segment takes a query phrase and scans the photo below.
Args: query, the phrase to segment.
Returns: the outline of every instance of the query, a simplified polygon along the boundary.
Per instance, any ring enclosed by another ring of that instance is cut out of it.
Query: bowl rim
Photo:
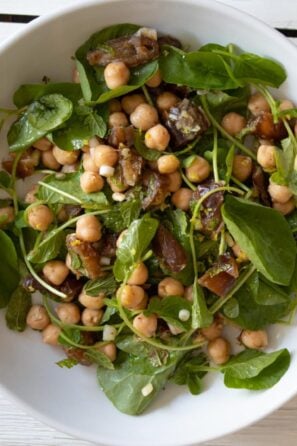
[[[261,25],[262,34],[266,34],[267,38],[275,39],[282,43],[285,48],[286,52],[291,52],[293,56],[297,57],[297,46],[292,43],[289,39],[280,32],[269,25],[262,20],[233,6],[228,5],[216,0],[174,0],[176,2],[186,5],[193,5],[198,8],[203,7],[211,11],[224,13],[233,17],[233,19],[242,22],[246,22],[249,26],[257,28]],[[20,29],[0,43],[0,56],[20,41],[26,35],[33,33],[44,25],[61,17],[61,16],[87,9],[91,7],[114,3],[124,3],[132,0],[81,0],[73,5],[66,5],[54,11],[38,17],[31,22]],[[117,444],[109,438],[100,438],[100,442],[91,434],[88,436],[83,436],[82,432],[74,426],[70,430],[67,426],[43,412],[37,410],[29,403],[20,397],[12,390],[0,382],[0,389],[3,395],[9,400],[16,404],[30,416],[32,416],[49,427],[71,436],[79,439],[96,443],[99,446],[131,446],[127,440]],[[255,419],[248,422],[237,423],[236,427],[230,427],[226,431],[206,436],[198,441],[187,443],[173,442],[166,442],[162,441],[162,446],[196,446],[204,442],[213,440],[233,434],[256,423],[265,418],[296,396],[297,392],[297,388],[291,395],[286,394],[282,396],[276,401],[271,401],[271,406]],[[172,0],[151,0],[170,4]],[[148,443],[143,443],[143,446],[148,446]]]

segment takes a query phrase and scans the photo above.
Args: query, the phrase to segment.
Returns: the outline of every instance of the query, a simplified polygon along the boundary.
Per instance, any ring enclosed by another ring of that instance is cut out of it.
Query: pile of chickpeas
[[[119,149],[105,143],[94,136],[80,151],[63,151],[44,137],[32,145],[38,152],[43,166],[54,171],[69,172],[77,171],[81,162],[84,170],[80,177],[80,187],[85,193],[90,194],[101,191],[107,181],[112,191],[114,201],[121,201],[125,199],[124,189],[113,183],[108,181],[114,174],[119,158]],[[144,133],[144,142],[147,148],[164,152],[170,147],[170,134],[166,127],[159,122],[159,114],[177,105],[180,99],[171,91],[163,91],[155,98],[155,106],[149,104],[142,93],[135,93],[109,101],[109,128],[133,126]],[[155,314],[147,316],[143,313],[148,303],[148,297],[145,286],[149,277],[148,267],[142,262],[136,266],[127,283],[118,288],[117,295],[123,307],[136,313],[133,319],[133,327],[140,336],[149,338],[156,335],[158,319]],[[104,313],[104,293],[94,297],[81,292],[77,302],[66,302],[58,304],[54,310],[62,324],[81,325],[93,327],[99,325]],[[153,168],[168,179],[168,190],[173,207],[188,211],[193,194],[191,188],[183,186],[180,161],[174,153],[166,152],[153,164]],[[231,346],[227,339],[222,336],[225,321],[218,316],[210,327],[199,330],[196,339],[207,343],[207,351],[214,364],[224,364],[230,358]],[[41,331],[44,343],[57,346],[61,329],[51,322],[46,310],[42,305],[32,305],[27,317],[27,323],[32,329]],[[29,226],[40,232],[47,231],[56,218],[53,212],[47,205],[36,203],[36,187],[26,195],[26,202],[30,204],[26,213]],[[102,225],[98,218],[93,215],[84,214],[79,217],[76,224],[75,235],[79,241],[91,243],[98,242],[102,236]],[[71,266],[71,258],[69,253],[65,260],[51,260],[44,265],[42,272],[46,281],[53,286],[60,286],[66,279],[70,272],[76,273]],[[271,197],[274,208],[286,215],[295,210],[295,202],[289,187],[270,182],[268,190]],[[197,184],[202,183],[210,177],[212,170],[208,160],[196,154],[184,170],[185,177],[192,183]],[[186,300],[193,301],[193,287],[184,287],[181,282],[170,277],[166,277],[158,283],[158,297],[163,300],[168,296],[183,296]],[[130,76],[129,68],[122,62],[112,62],[105,67],[104,75],[107,86],[112,90],[128,83]],[[273,172],[276,168],[276,147],[271,141],[261,140],[257,152],[257,161],[266,172]],[[258,349],[266,347],[268,342],[267,333],[263,330],[242,330],[239,339],[246,348]],[[233,163],[232,175],[240,182],[246,182],[252,174],[253,162],[249,156],[236,154]],[[246,117],[231,111],[222,118],[221,125],[230,136],[237,136],[247,125]],[[253,117],[271,109],[262,94],[256,93],[250,97],[248,108]],[[116,358],[116,347],[113,338],[99,347],[113,362]],[[13,207],[0,208],[0,217],[4,215],[7,219],[6,223],[12,222],[14,218]],[[147,83],[147,87],[155,88],[161,85],[162,80],[159,70]],[[236,244],[231,240],[230,245],[236,257],[243,256]],[[293,104],[287,100],[283,100],[280,105],[281,110],[292,108]],[[169,324],[169,330],[173,336],[183,332],[179,328]],[[125,230],[117,238],[117,248],[125,238]],[[185,310],[182,315],[184,321],[190,316]],[[77,72],[73,80],[79,82]],[[294,131],[297,137],[297,125]]]

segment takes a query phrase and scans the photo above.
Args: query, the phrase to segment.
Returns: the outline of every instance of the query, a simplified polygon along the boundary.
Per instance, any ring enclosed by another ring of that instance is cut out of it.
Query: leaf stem
[[[227,133],[210,112],[208,107],[206,98],[205,96],[201,96],[201,103],[203,107],[205,113],[212,124],[214,128],[216,128],[224,137],[230,141],[238,148],[243,152],[255,160],[257,159],[255,154],[237,139]]]
[[[238,279],[234,286],[228,294],[222,299],[221,299],[214,303],[210,309],[210,313],[214,314],[223,306],[224,306],[227,301],[237,292],[248,279],[256,270],[256,268],[251,264]]]
[[[174,152],[174,155],[177,156],[183,155],[191,151],[196,145],[200,139],[200,135],[199,137],[195,139],[182,150]]]
[[[244,184],[238,180],[233,176],[231,176],[231,179],[233,182],[234,183],[242,189],[247,192],[251,192],[251,189]]]
[[[213,153],[213,166],[214,178],[215,182],[219,182],[218,163],[218,133],[216,128],[214,128],[214,134]]]
[[[141,87],[145,97],[149,105],[154,106],[153,100],[152,99],[148,91],[146,86],[144,85]]]
[[[192,191],[196,191],[197,188],[190,182],[182,170],[181,168],[180,171],[180,172],[183,180]]]

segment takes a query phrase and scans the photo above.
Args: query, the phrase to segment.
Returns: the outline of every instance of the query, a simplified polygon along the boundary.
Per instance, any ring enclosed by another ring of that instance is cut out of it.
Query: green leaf
[[[102,215],[103,222],[105,227],[115,232],[120,232],[127,228],[131,223],[139,217],[141,210],[141,203],[139,199],[135,199],[133,200],[127,201],[114,205],[106,214]]]
[[[102,139],[105,135],[107,130],[107,114],[104,106],[96,110],[85,106],[81,107],[76,107],[70,119],[66,122],[65,126],[52,133],[52,137],[55,144],[63,150],[78,150],[88,143],[89,139],[94,136],[98,136]]]
[[[62,368],[66,368],[70,369],[74,367],[74,366],[78,364],[78,361],[76,359],[72,358],[66,358],[64,359],[57,362],[56,361],[56,365],[57,365]]]
[[[232,358],[227,364],[223,366],[224,380],[225,385],[230,388],[243,388],[251,390],[260,390],[270,388],[276,384],[286,372],[290,364],[290,355],[287,349],[283,349],[278,351],[270,353],[265,353],[247,350]]]
[[[79,84],[71,83],[48,83],[46,84],[24,84],[19,87],[14,94],[13,101],[17,108],[21,108],[32,103],[34,101],[38,100],[44,96],[47,95],[57,94],[62,95],[76,104],[82,96],[81,89]]]
[[[196,329],[210,326],[213,320],[213,317],[208,308],[206,304],[204,294],[202,289],[195,280],[193,287],[193,295],[192,318],[192,328]]]
[[[115,370],[109,370],[99,367],[97,373],[98,381],[105,394],[119,411],[129,415],[136,415],[141,414],[164,387],[169,377],[173,374],[176,364],[178,356],[171,354],[171,358],[166,365],[155,367],[151,364],[148,358],[138,357],[131,355],[121,355],[115,366]],[[153,389],[147,396],[143,396],[142,389],[151,384]]]
[[[5,307],[8,303],[14,290],[15,290],[18,285],[20,278],[18,264],[18,259],[15,247],[10,237],[2,230],[0,230],[0,254],[1,258],[0,267],[0,308]]]
[[[139,263],[141,260],[143,255],[150,244],[155,234],[158,227],[158,220],[151,218],[146,215],[140,219],[134,221],[129,227],[119,247],[116,252],[117,259],[116,259],[113,270],[116,280],[123,281],[131,271],[135,264]]]
[[[6,190],[10,187],[11,181],[11,176],[5,171],[0,171],[0,188]]]
[[[125,352],[133,355],[139,357],[145,358],[149,360],[150,364],[154,367],[158,367],[164,365],[166,365],[169,360],[169,355],[168,351],[153,346],[149,344],[142,339],[134,335],[127,335],[123,335],[117,336],[116,342],[117,348]]]
[[[285,218],[277,211],[271,208],[265,207],[258,204],[234,197],[230,195],[226,197],[224,205],[222,207],[222,216],[227,227],[232,236],[240,247],[247,255],[256,268],[269,280],[275,283],[283,285],[289,285],[295,265],[296,251],[296,245],[288,224]]]
[[[53,230],[49,233],[45,233],[43,239],[29,252],[27,256],[28,260],[32,263],[44,263],[57,257],[61,249],[65,242],[66,234],[62,231],[57,230]]]
[[[64,123],[71,115],[73,106],[71,101],[60,94],[51,94],[42,97],[30,104],[26,111],[22,113],[19,119],[13,123],[9,130],[7,137],[9,146],[11,151],[17,151],[22,150],[30,146],[36,141]]]
[[[113,370],[114,366],[111,360],[102,352],[94,347],[87,350],[85,354],[92,362],[103,368],[107,370]]]
[[[219,55],[211,52],[202,52],[196,51],[187,53],[174,47],[164,45],[159,60],[159,65],[162,77],[165,82],[170,83],[184,85],[197,89],[211,89],[218,90],[233,89],[239,87],[240,83],[230,77],[223,58]]]
[[[238,317],[239,313],[239,306],[238,301],[234,298],[232,298],[224,305],[223,310],[225,316],[231,319]]]
[[[14,330],[21,332],[25,330],[26,326],[26,318],[31,306],[31,294],[21,287],[18,287],[13,293],[10,299],[9,303],[7,307],[5,316],[7,325],[9,329]]]
[[[111,275],[106,277],[97,279],[90,280],[84,285],[83,292],[89,296],[93,296],[95,297],[99,295],[101,293],[107,296],[109,296],[113,295],[117,287],[117,285],[113,275]]]
[[[190,330],[191,326],[191,316],[192,304],[183,297],[175,296],[168,296],[165,298],[161,299],[157,297],[154,297],[149,300],[149,304],[146,311],[145,309],[145,314],[157,314],[159,318],[163,319],[168,323],[183,330]],[[189,319],[186,321],[181,321],[179,318],[179,312],[182,310],[187,310],[189,313]]]
[[[138,130],[134,130],[134,146],[137,152],[146,160],[151,161],[155,161],[161,156],[161,152],[153,149],[150,149],[145,145],[144,140],[142,133]]]
[[[172,378],[173,382],[178,385],[187,385],[191,394],[196,395],[200,394],[202,390],[201,378],[207,373],[203,371],[199,371],[199,368],[203,368],[209,364],[206,357],[202,352],[198,355],[193,357],[191,355],[187,355],[182,359],[178,365]]]
[[[250,88],[246,86],[242,88],[238,88],[234,90],[222,91],[212,91],[208,92],[206,96],[208,104],[213,114],[217,117],[218,115],[222,118],[222,115],[227,113],[231,111],[242,111],[245,115],[247,106],[248,99],[250,95]]]
[[[51,174],[44,178],[40,184],[37,194],[38,199],[47,203],[48,204],[77,204],[87,209],[92,209],[97,210],[108,207],[108,202],[103,192],[90,193],[88,194],[82,191],[80,184],[80,175],[79,171],[74,173],[60,174]]]

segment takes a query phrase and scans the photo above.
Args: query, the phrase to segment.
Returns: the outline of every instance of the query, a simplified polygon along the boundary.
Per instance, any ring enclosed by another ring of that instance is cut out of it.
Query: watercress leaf
[[[79,75],[81,91],[83,95],[84,99],[84,100],[88,102],[92,100],[92,96],[91,83],[89,79],[88,78],[88,71],[81,62],[77,59],[75,59],[76,67],[77,70]],[[91,72],[91,67],[85,67],[88,68]]]
[[[149,161],[156,161],[161,155],[160,151],[154,150],[155,149],[150,149],[145,145],[143,136],[141,132],[137,130],[135,130],[134,135],[134,146],[137,152],[145,159]]]
[[[64,325],[62,330],[61,331],[58,339],[58,343],[65,346],[70,347],[76,347],[76,344],[80,344],[81,342],[81,332],[79,329],[75,328],[69,328]]]
[[[176,296],[168,296],[163,299],[156,297],[150,298],[148,307],[146,311],[145,309],[145,314],[157,314],[159,318],[163,319],[168,323],[183,330],[190,330],[191,326],[191,316],[192,304],[186,300],[182,297]],[[179,312],[182,310],[187,310],[189,313],[189,318],[186,322],[179,319]]]
[[[233,89],[239,87],[240,83],[230,77],[223,58],[219,55],[211,52],[202,52],[196,51],[187,53],[174,47],[168,45],[164,45],[159,60],[159,65],[162,77],[165,82],[170,83],[184,85],[197,89],[211,89],[218,90]]]
[[[276,61],[253,54],[249,53],[244,53],[232,59],[234,63],[233,70],[234,77],[244,83],[249,83],[267,85],[274,87],[279,87],[287,78],[286,72],[282,65]]]
[[[263,305],[256,302],[250,287],[249,286],[249,280],[235,293],[234,297],[237,301],[239,306],[239,315],[231,319],[242,328],[256,330],[264,328],[268,325],[276,322],[286,315],[287,315],[290,310],[290,303],[288,300],[287,302],[273,305]]]
[[[200,353],[192,358],[192,354],[185,355],[176,368],[176,369],[172,378],[173,382],[178,385],[187,385],[190,391],[194,395],[198,395],[202,389],[201,380],[206,373],[203,368],[208,365],[207,357],[202,353]]]
[[[0,188],[6,190],[10,187],[11,181],[11,176],[5,171],[0,171]]]
[[[142,357],[148,359],[150,363],[153,367],[158,367],[164,365],[166,365],[169,359],[169,355],[168,351],[155,347],[149,344],[142,339],[134,335],[119,335],[116,340],[116,344],[119,349],[125,352],[133,355],[138,357]]]
[[[78,102],[82,95],[80,85],[73,83],[49,83],[45,84],[24,84],[19,87],[14,94],[13,101],[17,108],[21,108],[41,98],[46,95],[59,94],[70,100],[74,103]]]
[[[87,350],[85,354],[92,362],[105,369],[109,370],[113,370],[114,366],[112,362],[109,357],[108,357],[102,352],[94,347]]]
[[[248,86],[243,87],[232,90],[224,91],[212,91],[208,92],[206,96],[208,104],[213,113],[217,117],[227,113],[234,110],[241,111],[241,110],[245,112],[246,110],[248,99],[250,95],[250,90]]]
[[[20,287],[16,288],[11,297],[7,307],[5,317],[7,325],[9,329],[14,330],[21,332],[25,330],[26,326],[26,318],[31,306],[31,294],[24,289],[20,286]]]
[[[14,244],[9,236],[2,230],[0,230],[0,254],[1,258],[0,267],[0,308],[5,307],[8,303],[13,292],[18,285],[20,278],[18,270],[18,259],[16,251]]]
[[[68,173],[60,175],[58,174],[51,174],[44,178],[39,184],[37,195],[38,199],[49,204],[77,204],[87,209],[92,209],[97,210],[108,207],[108,202],[103,192],[90,193],[88,194],[82,191],[80,184],[80,175],[79,171],[74,173]]]
[[[257,291],[254,295],[255,302],[260,305],[274,305],[278,304],[287,303],[289,299],[288,292],[287,294],[286,290],[279,286],[267,281],[264,277],[260,275],[259,280],[259,285]]]
[[[27,256],[28,260],[32,263],[44,263],[57,257],[62,247],[65,242],[65,238],[66,236],[64,231],[53,230],[49,233],[45,233],[43,239],[29,252]]]
[[[105,394],[119,411],[131,415],[137,415],[143,412],[157,395],[164,387],[168,379],[173,373],[177,362],[178,356],[172,354],[167,364],[159,367],[154,367],[147,358],[132,356],[134,355],[119,355],[120,357],[115,364],[115,370],[109,370],[99,367],[97,373],[98,381]],[[150,383],[152,386],[152,391],[146,397],[142,393],[142,389]]]
[[[223,310],[225,316],[231,319],[238,317],[239,313],[239,306],[238,301],[234,298],[232,298],[224,305]]]
[[[228,195],[222,208],[222,216],[227,227],[232,236],[254,265],[267,279],[275,283],[283,285],[289,285],[295,265],[296,251],[296,245],[288,224],[285,218],[276,210]]]
[[[56,361],[56,365],[57,365],[62,368],[66,368],[70,369],[74,367],[74,366],[78,364],[78,361],[76,359],[72,358],[66,358],[64,359],[57,362]]]
[[[155,234],[159,224],[157,220],[145,215],[145,216],[131,223],[119,247],[116,252],[117,259],[116,259],[113,270],[116,280],[123,281],[135,264],[140,262],[143,255],[150,244]]]
[[[195,280],[193,287],[193,295],[192,318],[192,328],[196,329],[199,328],[207,327],[212,324],[213,317],[208,308],[206,304],[204,294],[202,289]]]
[[[106,110],[102,107],[96,110],[89,107],[76,107],[71,117],[63,127],[52,133],[53,142],[59,147],[64,150],[80,150],[86,143],[87,145],[89,139],[94,136],[98,136],[102,139],[105,135],[107,130],[106,115]]]
[[[51,94],[42,97],[30,104],[26,111],[22,113],[19,119],[13,123],[8,132],[7,139],[11,151],[17,151],[22,150],[30,146],[36,141],[64,123],[71,115],[73,106],[71,101],[60,94]]]
[[[117,285],[113,275],[111,275],[106,277],[97,279],[90,280],[84,285],[83,292],[89,296],[93,296],[95,297],[99,295],[101,293],[107,296],[109,296],[113,295],[117,287]]]
[[[120,232],[127,228],[131,223],[139,217],[141,210],[141,203],[139,199],[132,199],[134,200],[127,201],[114,205],[106,214],[102,215],[103,222],[105,227],[115,232]]]
[[[287,349],[283,349],[276,352],[268,353],[263,353],[259,352],[251,353],[248,351],[241,353],[236,357],[231,359],[230,362],[225,365],[223,370],[224,374],[224,382],[227,387],[232,388],[243,388],[251,390],[262,390],[270,388],[276,384],[282,377],[288,369],[290,362],[290,354]]]

